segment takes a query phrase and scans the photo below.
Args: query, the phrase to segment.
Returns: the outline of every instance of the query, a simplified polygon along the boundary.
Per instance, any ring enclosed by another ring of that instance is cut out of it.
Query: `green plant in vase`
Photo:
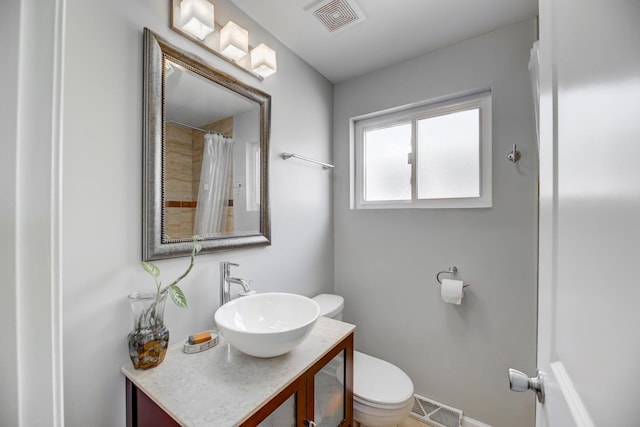
[[[143,261],[142,266],[154,279],[156,289],[155,292],[135,292],[129,295],[129,299],[134,315],[134,329],[128,334],[129,354],[135,369],[147,369],[158,365],[164,360],[169,340],[169,331],[164,324],[164,311],[167,294],[172,300],[178,307],[187,308],[187,300],[182,290],[178,287],[178,283],[188,275],[193,267],[196,254],[201,251],[201,246],[196,242],[201,238],[194,236],[194,243],[191,255],[190,263],[186,271],[171,283],[163,287],[159,278],[160,270],[155,264]]]

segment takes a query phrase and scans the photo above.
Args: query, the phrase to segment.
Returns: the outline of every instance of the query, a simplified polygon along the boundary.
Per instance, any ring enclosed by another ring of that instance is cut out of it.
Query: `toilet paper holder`
[[[450,266],[448,270],[444,271],[441,271],[436,274],[436,279],[439,284],[443,284],[440,278],[440,275],[445,274],[449,274],[454,275],[456,274],[458,270],[456,266],[454,265],[455,266]],[[464,282],[463,287],[464,288],[468,287],[471,285]]]

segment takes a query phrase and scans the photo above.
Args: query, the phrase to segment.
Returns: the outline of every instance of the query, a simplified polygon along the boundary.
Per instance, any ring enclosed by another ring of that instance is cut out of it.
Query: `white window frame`
[[[246,194],[246,210],[251,212],[260,210],[260,146],[259,142],[255,141],[246,143]]]
[[[472,95],[452,97],[443,101],[423,103],[419,106],[413,105],[352,118],[350,127],[351,157],[351,209],[386,209],[409,208],[486,208],[492,206],[492,136],[491,91],[483,91]],[[480,114],[480,148],[479,152],[480,160],[480,197],[475,197],[432,199],[417,199],[416,172],[416,120],[470,109],[479,108]],[[412,159],[411,185],[412,189],[412,200],[400,201],[395,200],[387,201],[364,201],[364,161],[363,148],[364,140],[363,136],[365,131],[388,126],[396,123],[411,121],[412,127],[411,149],[413,154]]]

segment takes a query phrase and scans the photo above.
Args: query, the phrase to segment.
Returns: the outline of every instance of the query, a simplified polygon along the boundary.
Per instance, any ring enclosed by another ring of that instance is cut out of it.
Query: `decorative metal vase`
[[[167,350],[169,339],[169,331],[164,324],[163,318],[167,293],[158,294],[153,292],[134,292],[128,296],[134,316],[134,328],[128,335],[129,354],[135,369],[146,369],[154,367],[160,364],[164,359]]]

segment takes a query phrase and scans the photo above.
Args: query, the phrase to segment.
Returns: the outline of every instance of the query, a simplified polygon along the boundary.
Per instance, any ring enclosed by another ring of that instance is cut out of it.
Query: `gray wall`
[[[533,426],[534,404],[532,395],[510,393],[506,372],[510,366],[535,373],[536,325],[536,257],[537,161],[533,106],[527,67],[530,48],[535,38],[535,21],[529,20],[337,85],[334,94],[334,159],[336,163],[334,195],[335,247],[335,291],[345,297],[345,320],[356,324],[356,348],[399,365],[413,379],[417,393],[464,410],[466,415],[496,427]],[[488,87],[492,88],[493,118],[493,207],[489,209],[407,209],[358,211],[349,209],[349,119],[355,116],[455,93]],[[460,277],[472,284],[460,307],[441,302],[435,275],[454,263],[459,269]],[[515,166],[505,158],[515,142],[522,154],[522,160]]]
[[[310,296],[333,290],[333,238],[332,234],[331,175],[318,168],[280,159],[277,155],[286,150],[320,158],[331,158],[332,85],[325,79],[227,1],[216,1],[216,19],[225,24],[230,18],[249,30],[252,46],[264,41],[277,51],[279,72],[262,82],[230,66],[169,29],[169,1],[146,0],[136,1],[67,0],[65,17],[66,27],[64,95],[63,206],[63,234],[62,238],[64,327],[64,378],[65,422],[67,426],[124,426],[124,378],[118,369],[121,364],[129,362],[125,336],[133,328],[126,294],[139,289],[152,289],[153,281],[141,268],[142,66],[142,28],[146,27],[226,72],[272,95],[271,198],[273,243],[270,247],[197,256],[195,268],[182,285],[190,306],[184,311],[168,302],[165,319],[175,344],[193,332],[213,327],[213,314],[219,304],[218,264],[225,260],[241,263],[233,274],[255,280],[258,291],[288,291]],[[172,280],[186,268],[188,258],[157,261],[163,281]]]
[[[0,92],[3,102],[0,103],[0,139],[3,143],[3,154],[0,159],[0,235],[2,242],[0,246],[0,269],[4,278],[3,296],[0,300],[0,340],[3,344],[0,348],[0,382],[2,386],[0,402],[0,425],[18,425],[18,389],[19,373],[17,367],[18,360],[17,301],[18,290],[17,283],[17,255],[16,257],[18,219],[16,214],[17,192],[17,143],[11,143],[17,139],[17,126],[18,112],[16,107],[18,100],[18,91],[17,82],[19,70],[19,38],[20,6],[18,0],[11,0],[3,3],[0,18],[0,37],[4,41],[0,46],[0,54],[6,61],[2,79],[0,79]]]

